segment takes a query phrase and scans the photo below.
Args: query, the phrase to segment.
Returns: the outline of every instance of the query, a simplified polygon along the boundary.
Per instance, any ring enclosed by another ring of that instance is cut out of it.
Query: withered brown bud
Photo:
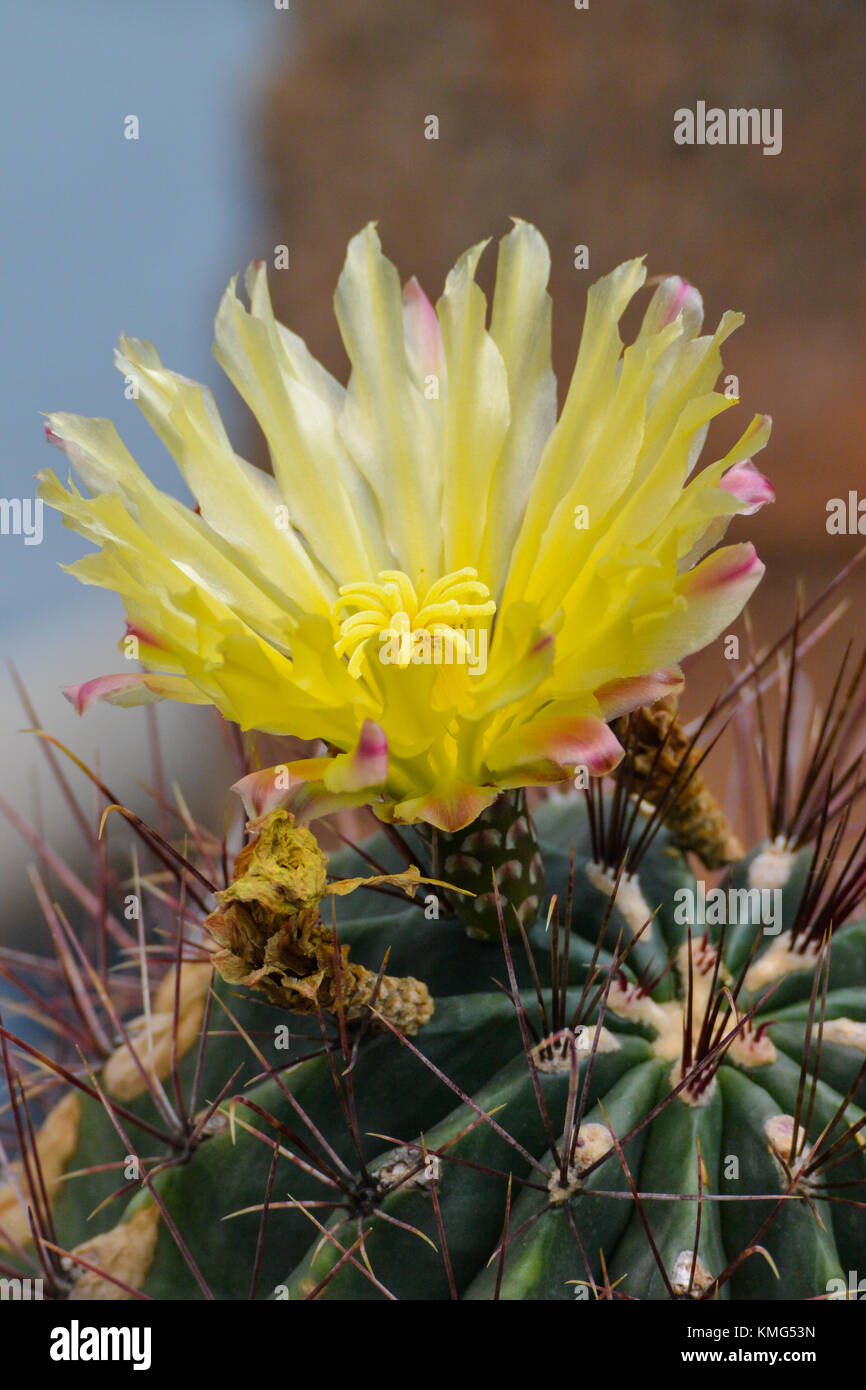
[[[417,979],[384,976],[377,986],[377,974],[349,960],[349,947],[343,946],[336,951],[331,927],[321,920],[320,903],[328,892],[326,858],[309,829],[295,825],[293,815],[280,808],[264,818],[254,839],[238,854],[230,887],[217,895],[219,906],[204,923],[216,944],[212,964],[227,982],[260,989],[272,1002],[297,1013],[338,1012],[341,1002],[347,1019],[359,1018],[371,1003],[382,1016],[406,1033],[413,1033],[431,1018],[435,1007],[426,985]]]
[[[627,749],[637,793],[652,805],[660,805],[667,796],[663,812],[664,821],[678,845],[683,849],[695,853],[707,869],[719,869],[743,857],[743,847],[730,826],[720,804],[705,782],[700,771],[692,771],[700,758],[699,750],[689,747],[689,739],[680,721],[675,697],[669,696],[650,706],[642,706],[631,714],[630,722],[622,718],[613,726]]]

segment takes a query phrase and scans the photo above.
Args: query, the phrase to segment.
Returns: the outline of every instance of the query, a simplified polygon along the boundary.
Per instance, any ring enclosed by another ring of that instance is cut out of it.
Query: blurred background
[[[209,354],[213,314],[228,278],[259,255],[274,265],[274,247],[289,247],[290,267],[269,274],[277,311],[340,376],[346,373],[330,303],[349,237],[373,217],[404,279],[415,273],[434,299],[458,253],[480,238],[505,234],[512,214],[534,221],[551,245],[556,369],[562,391],[569,379],[588,285],[623,258],[646,252],[650,274],[677,272],[699,285],[712,327],[726,307],[744,310],[748,322],[726,346],[726,370],[738,374],[742,405],[719,422],[706,457],[717,457],[757,409],[775,416],[774,438],[758,462],[777,488],[777,504],[733,528],[732,538],[753,537],[769,569],[754,606],[759,635],[776,635],[791,614],[798,577],[810,598],[855,553],[860,539],[826,533],[826,501],[864,485],[864,187],[866,9],[860,0],[593,0],[581,11],[569,0],[285,0],[154,0],[134,6],[109,0],[4,7],[5,79],[0,90],[4,135],[3,497],[31,497],[35,469],[64,462],[42,442],[41,410],[112,416],[133,453],[160,485],[184,495],[172,463],[125,395],[110,354],[120,331],[155,340],[166,364],[212,386],[239,451],[267,465],[255,425]],[[59,688],[120,667],[121,603],[110,595],[83,589],[58,568],[81,553],[80,543],[46,510],[42,544],[0,536],[3,653],[13,659],[46,727],[100,767],[116,794],[143,810],[135,779],[149,777],[150,737],[144,715],[104,707],[78,721]],[[46,777],[5,666],[0,677],[0,761],[3,795],[74,862],[82,846],[66,806]],[[212,720],[200,711],[163,706],[157,719],[168,776],[183,783],[194,809],[219,822],[232,767]],[[675,146],[674,111],[700,100],[710,105],[783,109],[783,152],[767,158],[758,147]],[[26,939],[36,914],[23,868],[35,854],[6,828],[0,846],[5,919],[0,940]],[[686,707],[698,709],[727,679],[719,645],[692,662]],[[574,269],[574,246],[588,247],[589,269]],[[480,277],[489,289],[496,255],[489,252]],[[430,115],[438,118],[438,140],[424,138]],[[856,610],[865,580],[858,573],[851,587]],[[138,139],[125,139],[129,116],[138,118]],[[819,689],[833,663],[818,661]]]

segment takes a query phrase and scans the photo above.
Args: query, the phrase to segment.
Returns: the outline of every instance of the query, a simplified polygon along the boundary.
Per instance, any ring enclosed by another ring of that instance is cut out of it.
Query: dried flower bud
[[[347,1019],[359,1018],[370,1004],[403,1032],[413,1033],[433,1015],[434,1004],[425,984],[417,979],[383,976],[377,987],[378,975],[363,966],[350,962],[347,945],[336,950],[331,929],[320,919],[319,904],[328,891],[326,859],[309,829],[295,825],[293,815],[279,808],[260,821],[259,832],[236,859],[233,885],[218,895],[219,907],[204,923],[216,944],[212,962],[226,982],[260,989],[274,1003],[298,1013],[337,1012],[342,1004]],[[406,874],[392,877],[406,887]]]
[[[663,813],[665,823],[681,848],[695,853],[708,870],[721,868],[742,857],[744,849],[729,824],[722,808],[699,772],[692,771],[700,758],[698,750],[689,748],[689,740],[679,719],[676,698],[669,696],[652,705],[641,706],[631,715],[630,724],[622,718],[615,727],[626,745],[641,798],[656,806],[668,797]]]

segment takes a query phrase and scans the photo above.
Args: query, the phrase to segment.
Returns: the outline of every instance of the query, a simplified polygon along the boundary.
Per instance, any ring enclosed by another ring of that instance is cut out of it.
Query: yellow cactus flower
[[[714,334],[699,337],[703,309],[698,291],[675,276],[657,284],[634,342],[624,349],[617,324],[646,279],[642,259],[628,261],[591,287],[574,373],[558,419],[550,343],[549,252],[538,230],[519,220],[501,242],[491,312],[474,276],[485,242],[460,257],[434,310],[414,279],[403,288],[371,224],[351,241],[334,303],[352,371],[344,389],[273,316],[262,262],[246,273],[247,309],[231,283],[217,312],[215,356],[259,420],[271,451],[272,478],[235,454],[207,389],[165,368],[150,343],[122,338],[116,364],[137,386],[139,407],[172,454],[198,505],[194,509],[157,490],[129,454],[109,421],[49,415],[48,438],[65,451],[87,492],[44,472],[39,495],[101,549],[68,567],[80,579],[121,593],[145,672],[105,676],[66,691],[81,712],[96,699],[126,705],[167,698],[214,706],[242,727],[324,741],[327,754],[254,775],[237,785],[253,815],[284,805],[302,818],[368,802],[384,820],[461,829],[506,789],[607,772],[622,754],[607,721],[678,687],[677,661],[710,643],[736,617],[764,570],[749,543],[714,550],[731,516],[772,500],[772,489],[750,461],[769,437],[769,418],[757,416],[728,455],[692,476],[711,419],[734,402],[713,390],[721,370],[720,346],[743,318],[726,312]]]

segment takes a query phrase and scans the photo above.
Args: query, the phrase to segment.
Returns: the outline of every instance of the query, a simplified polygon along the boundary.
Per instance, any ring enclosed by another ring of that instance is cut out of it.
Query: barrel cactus
[[[484,1299],[667,1298],[801,1299],[844,1295],[864,1244],[862,1115],[866,1094],[866,923],[846,920],[866,873],[859,845],[843,860],[832,775],[807,790],[819,806],[811,840],[798,843],[790,816],[775,836],[736,860],[716,888],[695,877],[694,845],[728,856],[732,840],[703,780],[692,740],[662,778],[663,738],[648,764],[644,710],[622,732],[626,756],[611,779],[534,805],[506,792],[486,819],[500,824],[510,804],[516,833],[475,842],[499,910],[500,940],[478,935],[471,896],[433,876],[428,836],[407,830],[325,856],[313,835],[282,808],[266,814],[235,859],[231,883],[209,903],[203,893],[211,842],[196,828],[204,854],[191,868],[141,824],[140,833],[176,872],[176,945],[128,946],[134,972],[104,982],[46,898],[69,995],[51,989],[47,1006],[68,1040],[64,1058],[2,1033],[22,1154],[0,1192],[4,1268],[41,1273],[55,1297]],[[544,889],[535,923],[526,923],[498,888],[529,821],[543,864]],[[130,1018],[128,998],[146,978],[148,1010]],[[449,836],[438,834],[438,871],[448,873]]]
[[[837,682],[825,717],[803,721],[797,675],[802,619],[792,629],[776,737],[766,706],[781,642],[755,658],[693,731],[679,717],[680,660],[727,632],[763,572],[750,544],[714,549],[731,518],[773,499],[751,459],[770,431],[760,415],[723,459],[690,477],[711,418],[733,402],[712,390],[735,314],[702,338],[700,296],[676,276],[658,284],[635,342],[624,353],[616,325],[645,276],[633,260],[592,288],[576,371],[558,422],[549,354],[548,251],[535,229],[519,222],[502,243],[490,325],[474,273],[480,246],[458,261],[436,309],[384,259],[373,227],[352,241],[335,303],[353,371],[345,392],[272,317],[262,265],[250,269],[248,311],[230,287],[217,318],[217,356],[260,418],[273,455],[273,480],[235,456],[205,390],[165,369],[151,345],[123,339],[118,362],[198,500],[194,510],[156,491],[106,422],[51,415],[48,432],[88,487],[86,495],[45,473],[42,496],[101,549],[72,567],[83,580],[120,591],[128,614],[124,649],[144,670],[92,679],[65,692],[81,713],[96,699],[127,705],[168,698],[212,706],[242,730],[322,741],[308,756],[263,768],[252,739],[236,738],[245,823],[218,836],[177,801],[176,833],[154,828],[77,759],[105,804],[101,836],[123,823],[144,848],[129,877],[99,848],[93,888],[64,866],[13,807],[10,814],[76,902],[72,921],[35,871],[32,878],[58,959],[4,950],[3,971],[52,1038],[19,1037],[6,1017],[0,1029],[11,1120],[0,1197],[0,1263],[8,1276],[41,1277],[53,1299],[781,1299],[844,1296],[865,1239],[866,925],[852,920],[866,885],[866,859],[850,820],[862,783],[850,740],[861,668]],[[745,852],[703,773],[725,715],[756,735],[767,802],[766,837]],[[326,854],[314,826],[354,807],[372,807],[382,828]]]

